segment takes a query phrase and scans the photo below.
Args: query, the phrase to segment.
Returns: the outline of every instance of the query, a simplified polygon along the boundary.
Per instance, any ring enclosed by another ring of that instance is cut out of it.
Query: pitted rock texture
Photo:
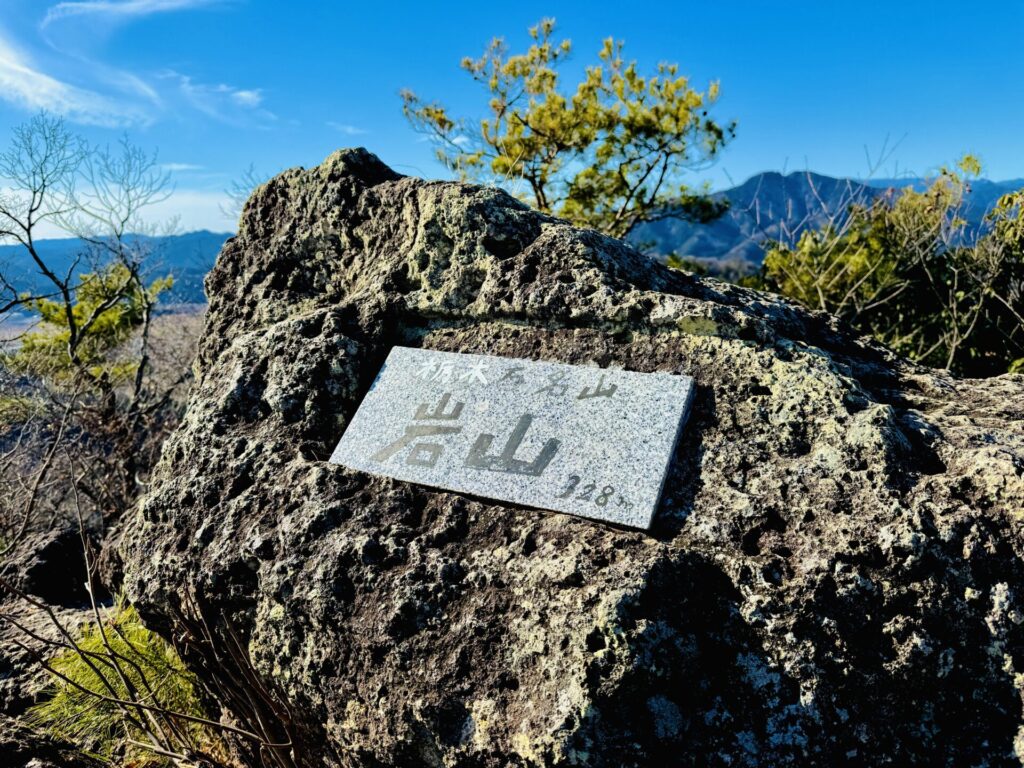
[[[11,555],[0,562],[0,577],[16,589],[49,604],[70,607],[86,607],[90,604],[86,585],[86,568],[83,541],[79,531],[72,527],[55,527],[42,532],[30,534],[16,546]],[[7,598],[7,589],[0,591]]]
[[[149,494],[124,536],[125,584],[147,620],[182,647],[189,664],[215,686],[226,717],[291,744],[271,757],[249,748],[248,762],[310,766],[1014,766],[1024,758],[1024,537],[1024,376],[967,382],[903,362],[830,319],[774,297],[667,270],[619,242],[532,212],[499,190],[400,177],[363,149],[336,153],[315,169],[288,171],[256,190],[207,282],[210,308],[187,418],[167,445]],[[642,532],[368,476],[325,461],[388,351],[395,344],[691,375],[698,389],[651,531]]]
[[[39,658],[51,658],[62,650],[59,643],[62,639],[54,619],[74,634],[93,617],[85,584],[87,576],[82,537],[77,529],[56,527],[48,531],[27,535],[0,564],[0,703],[0,716],[20,717],[31,705],[39,702],[53,679],[39,662]],[[0,756],[4,756],[4,739],[8,729],[0,719]]]
[[[106,764],[84,754],[68,744],[54,739],[47,735],[34,730],[17,720],[0,713],[0,757],[4,768],[101,768]]]

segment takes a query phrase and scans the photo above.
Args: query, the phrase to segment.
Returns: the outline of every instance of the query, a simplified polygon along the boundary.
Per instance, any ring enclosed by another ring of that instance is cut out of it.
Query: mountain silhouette
[[[759,265],[763,257],[764,241],[796,239],[805,229],[820,227],[855,203],[868,203],[885,194],[894,194],[906,187],[923,188],[929,181],[919,178],[860,180],[832,177],[808,171],[787,173],[769,172],[757,174],[738,186],[714,194],[714,198],[727,200],[731,207],[722,217],[710,223],[700,224],[678,219],[667,219],[637,226],[627,239],[656,258],[663,260],[673,253],[708,263],[712,266],[750,269]],[[1024,180],[997,182],[981,179],[970,182],[963,213],[970,227],[976,227],[1002,194],[1024,186]]]

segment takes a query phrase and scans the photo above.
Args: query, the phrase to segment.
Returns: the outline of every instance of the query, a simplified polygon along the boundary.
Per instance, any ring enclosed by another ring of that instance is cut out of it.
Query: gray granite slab
[[[329,460],[353,469],[440,488],[647,529],[655,513],[668,467],[692,399],[693,383],[690,377],[661,373],[642,373],[491,356],[394,347]]]

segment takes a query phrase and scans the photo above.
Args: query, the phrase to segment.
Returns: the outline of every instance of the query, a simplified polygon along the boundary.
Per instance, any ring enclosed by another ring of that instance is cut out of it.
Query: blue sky
[[[626,54],[648,71],[659,61],[674,61],[700,85],[717,78],[723,88],[717,116],[738,121],[738,135],[706,177],[716,188],[739,182],[759,171],[812,169],[835,175],[863,176],[884,147],[893,149],[875,175],[924,174],[970,150],[980,155],[990,179],[1024,178],[1024,2],[785,2],[559,3],[319,2],[296,0],[0,0],[0,142],[15,125],[42,108],[65,115],[74,128],[98,144],[115,141],[124,131],[139,145],[155,149],[174,177],[175,193],[153,216],[181,213],[182,228],[233,228],[220,211],[225,189],[251,164],[264,176],[290,166],[315,164],[339,146],[365,145],[401,172],[443,178],[429,145],[403,121],[398,93],[404,87],[445,103],[458,115],[479,116],[484,102],[481,92],[457,66],[462,56],[479,54],[491,36],[504,35],[514,49],[526,46],[526,28],[543,16],[554,16],[575,49],[565,77],[570,79],[595,58],[602,37],[613,35],[626,42]]]

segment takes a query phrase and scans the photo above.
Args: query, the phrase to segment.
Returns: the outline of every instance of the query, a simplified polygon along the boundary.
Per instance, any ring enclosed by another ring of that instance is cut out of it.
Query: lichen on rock
[[[780,298],[669,270],[621,243],[531,211],[498,189],[401,177],[364,150],[348,150],[309,170],[290,170],[257,189],[207,281],[210,307],[186,419],[167,444],[150,489],[122,540],[126,587],[143,616],[167,637],[188,637],[184,658],[212,686],[227,717],[293,742],[289,759],[302,766],[587,766],[1020,765],[1024,756],[1024,576],[1021,523],[1024,512],[1024,376],[967,381],[911,365],[821,313],[809,313]],[[326,461],[391,346],[400,345],[691,375],[698,390],[652,528],[641,532],[369,476]],[[248,658],[225,652],[237,639]]]

